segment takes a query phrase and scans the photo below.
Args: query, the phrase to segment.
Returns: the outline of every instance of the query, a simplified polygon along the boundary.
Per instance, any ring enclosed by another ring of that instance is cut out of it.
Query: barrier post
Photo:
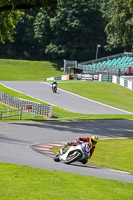
[[[20,113],[20,121],[22,118],[22,108],[21,106]]]
[[[1,121],[2,119],[2,109],[1,107],[0,119]]]

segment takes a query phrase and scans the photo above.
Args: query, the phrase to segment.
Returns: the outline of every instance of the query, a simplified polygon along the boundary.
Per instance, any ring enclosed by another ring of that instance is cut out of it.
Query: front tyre
[[[66,164],[70,164],[74,162],[79,161],[79,160],[81,157],[82,156],[80,152],[77,152],[77,154],[73,156],[74,155],[69,155],[66,160],[65,163]]]
[[[60,162],[59,155],[57,154],[54,158],[55,163],[56,162]]]

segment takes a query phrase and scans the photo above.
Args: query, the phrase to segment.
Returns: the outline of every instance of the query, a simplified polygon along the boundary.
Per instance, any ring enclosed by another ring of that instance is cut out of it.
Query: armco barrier
[[[36,114],[36,115],[40,114],[38,115],[44,115],[52,117],[52,106],[50,105],[42,104],[31,101],[29,101],[15,97],[9,95],[2,92],[0,92],[0,101],[4,103],[5,104],[9,105],[15,108],[25,110],[25,111],[27,110],[27,106],[31,106],[30,109],[30,111]]]

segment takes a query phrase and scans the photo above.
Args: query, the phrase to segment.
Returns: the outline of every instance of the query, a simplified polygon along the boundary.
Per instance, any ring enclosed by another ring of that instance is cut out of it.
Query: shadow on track
[[[41,128],[45,130],[45,128],[51,130],[53,130],[61,132],[66,132],[68,131],[74,133],[76,136],[77,134],[84,135],[96,135],[104,137],[108,137],[112,138],[115,137],[124,138],[122,137],[129,138],[127,137],[132,138],[133,136],[133,120],[90,120],[86,121],[81,121],[67,122],[69,121],[64,122],[54,121],[36,122],[20,122],[16,123],[16,122],[10,124],[21,126],[36,127],[41,129]]]

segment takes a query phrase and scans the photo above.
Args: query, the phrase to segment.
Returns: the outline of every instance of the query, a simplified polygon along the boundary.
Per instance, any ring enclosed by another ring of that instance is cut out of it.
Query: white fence
[[[15,108],[25,110],[25,111],[29,109],[30,109],[31,112],[36,114],[37,115],[44,115],[52,117],[52,106],[50,105],[42,104],[31,101],[29,101],[15,97],[9,95],[2,92],[0,92],[0,101],[7,105],[11,106]]]

